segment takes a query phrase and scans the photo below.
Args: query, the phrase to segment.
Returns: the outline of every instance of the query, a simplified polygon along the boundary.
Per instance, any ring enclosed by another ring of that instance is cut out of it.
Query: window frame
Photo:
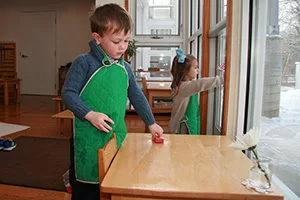
[[[132,28],[132,35],[134,38],[139,38],[140,41],[141,40],[146,38],[159,39],[169,39],[175,37],[181,37],[181,27],[182,21],[181,17],[182,9],[182,0],[178,0],[178,28],[177,33],[179,34],[166,35],[162,35],[158,34],[156,35],[137,33],[137,28],[136,30],[137,24],[137,15],[136,17],[137,9],[137,1],[139,0],[131,0],[133,1],[129,1],[129,10],[132,20],[133,25]]]

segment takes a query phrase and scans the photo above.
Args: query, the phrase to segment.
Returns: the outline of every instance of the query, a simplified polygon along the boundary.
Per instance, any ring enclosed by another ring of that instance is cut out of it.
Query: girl
[[[184,55],[183,49],[177,49],[176,52],[177,56],[173,60],[171,72],[173,77],[173,80],[171,86],[171,96],[173,103],[170,122],[169,123],[169,133],[190,134],[200,134],[200,117],[199,102],[198,93],[204,91],[221,86],[221,82],[220,76],[203,78],[199,79],[195,79],[198,73],[198,64],[197,59],[193,56],[188,54]]]

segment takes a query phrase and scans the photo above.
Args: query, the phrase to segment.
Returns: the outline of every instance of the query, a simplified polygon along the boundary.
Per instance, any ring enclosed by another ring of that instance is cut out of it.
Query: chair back
[[[101,183],[103,180],[114,158],[118,150],[116,141],[116,137],[115,134],[113,134],[111,139],[104,145],[104,147],[99,149],[98,152],[98,161],[99,175],[99,179],[100,187],[101,187]],[[110,199],[109,195],[101,192],[101,188],[100,189],[100,200],[106,200]]]
[[[148,101],[149,103],[149,96],[148,92],[147,83],[146,77],[143,76],[141,79],[142,79],[142,90],[144,94]]]
[[[12,42],[0,42],[0,78],[7,79],[12,79],[17,78],[16,63],[16,43]]]

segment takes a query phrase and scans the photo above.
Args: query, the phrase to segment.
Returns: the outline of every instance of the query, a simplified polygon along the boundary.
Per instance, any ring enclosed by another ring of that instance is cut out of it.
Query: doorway
[[[22,12],[20,15],[20,27],[19,58],[19,75],[22,80],[21,83],[21,94],[47,95],[56,95],[55,80],[55,75],[56,69],[55,64],[56,59],[55,50],[56,16],[55,11],[39,11],[35,12]]]

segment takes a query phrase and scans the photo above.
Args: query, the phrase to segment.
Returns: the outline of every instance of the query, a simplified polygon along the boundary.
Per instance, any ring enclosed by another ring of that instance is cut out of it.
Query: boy
[[[90,19],[92,35],[93,39],[89,43],[91,49],[89,53],[78,56],[73,63],[67,75],[62,92],[62,97],[65,104],[75,114],[74,125],[74,138],[70,145],[71,154],[70,180],[72,188],[72,199],[99,199],[98,160],[97,150],[102,147],[109,140],[113,133],[116,133],[117,145],[120,147],[126,135],[126,126],[124,121],[127,98],[131,101],[137,112],[148,126],[153,137],[162,135],[163,131],[161,127],[156,124],[148,103],[145,97],[140,89],[137,85],[132,71],[128,63],[124,62],[123,55],[127,48],[131,32],[131,19],[127,12],[117,4],[106,4],[96,9]]]

